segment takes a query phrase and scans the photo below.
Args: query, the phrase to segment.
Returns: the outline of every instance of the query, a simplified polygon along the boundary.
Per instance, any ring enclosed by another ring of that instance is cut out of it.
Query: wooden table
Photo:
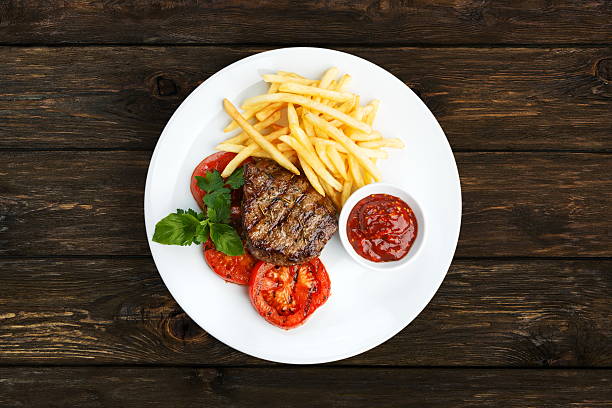
[[[496,2],[478,0],[315,2],[257,1],[59,1],[3,0],[0,9],[0,407],[132,407],[233,406],[440,407],[471,406],[504,407],[611,407],[612,401],[612,4],[611,0],[576,0]],[[312,44],[343,50],[367,58],[394,73],[418,94],[440,121],[454,150],[463,188],[463,225],[455,259],[440,290],[422,314],[397,336],[367,353],[329,365],[300,367],[271,364],[230,349],[196,326],[171,297],[157,273],[148,248],[143,224],[143,190],[148,162],[160,132],[175,109],[198,84],[228,64],[256,52],[282,46]]]

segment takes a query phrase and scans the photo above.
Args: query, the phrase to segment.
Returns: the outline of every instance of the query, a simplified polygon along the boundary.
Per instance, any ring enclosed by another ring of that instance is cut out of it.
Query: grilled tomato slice
[[[258,261],[245,249],[244,255],[234,256],[229,256],[215,249],[213,245],[209,239],[204,245],[204,256],[207,263],[214,272],[226,281],[238,284],[245,285],[249,284],[250,275]]]
[[[284,329],[290,329],[298,326],[330,297],[330,281],[326,270],[319,258],[315,258],[303,264],[291,266],[279,266],[264,262],[259,262],[252,271],[249,286],[249,293],[251,302],[260,315],[271,324]]]

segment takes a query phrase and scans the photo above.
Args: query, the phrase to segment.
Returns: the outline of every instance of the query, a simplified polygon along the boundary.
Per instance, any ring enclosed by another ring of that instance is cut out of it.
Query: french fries
[[[309,151],[295,138],[287,136],[281,136],[279,139],[291,146],[297,153],[299,157],[303,159],[312,169],[319,176],[334,189],[338,191],[342,191],[342,186],[325,168],[317,156],[313,153]]]
[[[300,174],[299,170],[280,152],[255,129],[245,120],[229,100],[224,99],[224,107],[226,111],[238,124],[260,147],[271,155],[278,164],[295,174],[298,175]],[[228,177],[233,171],[223,177]]]
[[[325,72],[321,78],[319,85],[319,88],[324,89],[328,89],[331,84],[333,80],[333,78],[337,76],[338,72],[338,70],[336,67],[332,67]],[[317,97],[314,98],[315,102],[320,102],[321,98],[317,96]]]
[[[255,106],[275,102],[285,102],[300,105],[318,112],[324,113],[348,126],[369,134],[372,130],[371,126],[344,113],[336,109],[303,96],[289,93],[278,93],[274,94],[266,94],[250,98],[245,101],[242,107],[247,110]]]
[[[253,128],[260,131],[270,126],[280,120],[281,116],[281,112],[276,112],[270,116],[262,121],[253,125]],[[246,132],[243,132],[236,136],[225,141],[227,142],[232,143],[241,143],[250,139]]]
[[[316,115],[310,113],[306,114],[306,119],[310,121],[315,127],[320,129],[325,132],[331,137],[343,145],[344,148],[354,156],[359,163],[369,174],[373,176],[375,181],[380,181],[382,177],[379,171],[370,160],[353,141],[344,134],[344,133]]]
[[[242,105],[242,115],[228,100],[224,99],[224,108],[232,120],[224,131],[242,128],[238,134],[225,140],[216,146],[217,150],[237,153],[224,170],[222,176],[227,177],[249,157],[257,157],[271,159],[298,176],[301,171],[294,165],[298,164],[315,191],[329,198],[339,210],[355,190],[369,183],[381,180],[382,174],[376,166],[377,160],[388,158],[388,153],[382,148],[404,148],[404,142],[398,138],[387,138],[372,128],[380,106],[380,100],[373,100],[362,107],[360,96],[347,90],[351,81],[350,75],[345,74],[338,78],[338,68],[329,68],[320,79],[310,79],[291,72],[279,71],[275,74],[263,74],[263,81],[270,84],[267,93],[246,99]]]
[[[314,152],[314,149],[310,139],[305,132],[299,125],[298,116],[293,104],[289,103],[287,109],[287,116],[289,124],[289,127],[293,136],[302,143],[302,145],[312,152]]]

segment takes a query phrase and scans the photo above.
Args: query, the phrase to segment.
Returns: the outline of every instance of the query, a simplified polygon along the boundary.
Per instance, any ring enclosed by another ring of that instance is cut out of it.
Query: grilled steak
[[[337,229],[336,209],[328,197],[323,197],[315,191],[304,176],[297,176],[286,170],[270,159],[256,159],[244,165],[244,194],[242,204],[242,224],[247,248],[255,258],[277,265],[286,265],[299,264],[318,256],[327,242]]]

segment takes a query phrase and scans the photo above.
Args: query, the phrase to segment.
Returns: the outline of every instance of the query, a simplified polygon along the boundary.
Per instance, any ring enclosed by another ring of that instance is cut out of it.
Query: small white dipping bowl
[[[393,185],[385,183],[374,183],[365,186],[355,191],[346,202],[341,211],[339,219],[339,232],[342,243],[345,249],[355,262],[372,270],[387,271],[401,268],[416,258],[422,246],[427,233],[426,230],[427,226],[423,212],[420,206],[415,198],[403,189]],[[349,241],[347,233],[347,223],[349,215],[356,204],[362,199],[373,194],[388,194],[399,198],[408,204],[413,211],[417,221],[417,236],[412,246],[407,254],[401,259],[396,261],[382,262],[373,262],[364,258],[357,253]]]

